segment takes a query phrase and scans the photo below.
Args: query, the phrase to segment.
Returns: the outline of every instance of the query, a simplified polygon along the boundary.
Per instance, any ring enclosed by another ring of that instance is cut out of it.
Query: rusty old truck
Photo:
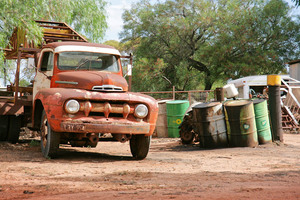
[[[126,80],[123,76],[121,61],[122,56],[118,50],[110,46],[99,44],[90,43],[65,23],[41,21],[37,21],[44,30],[43,44],[37,48],[33,43],[26,40],[25,32],[16,28],[10,40],[10,45],[5,50],[5,59],[17,59],[17,67],[14,85],[7,86],[7,91],[0,92],[0,128],[0,139],[17,142],[21,126],[25,126],[40,133],[41,143],[41,149],[43,156],[52,158],[57,156],[60,144],[70,145],[74,147],[95,147],[99,141],[112,141],[129,142],[132,155],[135,159],[143,159],[147,156],[158,113],[158,104],[154,98],[138,93],[129,92]],[[21,59],[33,58],[35,62],[36,74],[31,87],[19,87]]]

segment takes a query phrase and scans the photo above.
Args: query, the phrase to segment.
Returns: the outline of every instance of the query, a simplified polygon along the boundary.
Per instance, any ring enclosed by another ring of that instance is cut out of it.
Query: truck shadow
[[[76,148],[72,149],[60,148],[56,159],[50,159],[56,162],[71,162],[69,161],[76,162],[84,162],[101,163],[119,161],[132,161],[134,160],[132,156],[122,155],[115,155],[98,152],[88,152],[81,148]]]
[[[69,145],[61,145],[56,158],[43,158],[40,147],[40,140],[36,139],[25,139],[20,141],[16,144],[8,144],[11,148],[12,151],[17,148],[12,147],[22,146],[27,148],[23,148],[23,157],[20,157],[20,160],[30,161],[28,158],[32,155],[36,156],[33,160],[37,159],[42,162],[45,161],[64,163],[67,162],[73,162],[75,163],[84,162],[101,163],[119,161],[134,161],[134,159],[129,152],[128,155],[122,155],[110,154],[98,152],[96,148],[91,148],[87,151],[88,148],[72,147]],[[25,157],[27,159],[21,159]],[[36,157],[38,154],[38,158]]]

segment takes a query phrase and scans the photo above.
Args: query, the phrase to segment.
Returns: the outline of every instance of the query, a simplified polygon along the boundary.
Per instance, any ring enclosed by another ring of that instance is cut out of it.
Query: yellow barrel
[[[281,76],[279,75],[268,75],[267,78],[267,85],[272,86],[280,86],[281,84]]]

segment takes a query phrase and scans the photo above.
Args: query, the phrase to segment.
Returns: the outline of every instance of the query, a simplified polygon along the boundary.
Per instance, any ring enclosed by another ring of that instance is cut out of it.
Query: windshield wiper
[[[75,71],[79,69],[85,64],[89,61],[91,61],[89,59],[85,59],[84,61],[76,66]]]

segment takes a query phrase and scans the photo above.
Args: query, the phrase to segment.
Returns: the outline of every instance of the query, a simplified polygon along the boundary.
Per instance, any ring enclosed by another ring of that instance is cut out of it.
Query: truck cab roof
[[[79,51],[90,52],[105,53],[109,54],[116,55],[120,56],[120,52],[116,49],[113,47],[108,45],[92,43],[84,42],[54,42],[43,46],[43,50],[45,48],[50,48],[54,50],[57,53],[65,51]]]

